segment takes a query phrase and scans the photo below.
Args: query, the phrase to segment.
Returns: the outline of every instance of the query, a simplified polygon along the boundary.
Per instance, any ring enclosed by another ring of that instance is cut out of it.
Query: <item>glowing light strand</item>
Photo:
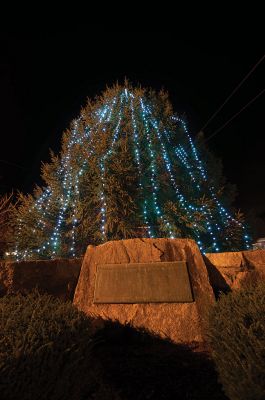
[[[133,100],[134,96],[131,94],[131,100],[130,104],[131,110],[131,114],[133,129],[134,151],[134,153],[137,165],[139,176],[139,187],[143,198],[144,190],[144,189],[142,181],[142,167],[140,157],[140,148],[139,137],[135,115]],[[148,220],[147,211],[147,201],[148,200],[144,199],[143,210],[143,215],[144,225],[149,237],[152,237],[152,232],[150,224]]]
[[[180,193],[178,186],[176,183],[174,175],[172,169],[172,167],[168,153],[160,132],[157,121],[152,117],[152,113],[149,104],[147,107],[149,118],[150,123],[151,123],[155,130],[161,146],[163,158],[164,159],[165,167],[169,175],[171,184],[172,185],[179,200],[179,204],[180,204],[182,208],[184,208],[186,213],[191,220],[192,220],[192,215],[190,211],[190,208],[194,209],[194,207],[190,205],[187,207],[185,206],[186,202],[185,198],[184,198],[183,194]],[[198,243],[200,242],[199,240],[200,234],[195,224],[194,225],[194,229],[198,237]]]
[[[105,192],[105,184],[104,180],[105,170],[105,163],[107,158],[111,155],[113,148],[114,145],[118,138],[120,124],[121,122],[121,117],[123,98],[123,93],[120,97],[120,109],[118,115],[118,122],[114,131],[114,135],[113,136],[112,141],[108,150],[103,157],[100,163],[100,175],[101,183],[102,187],[100,195],[101,205],[101,229],[100,227],[102,237],[102,241],[106,241],[106,231],[105,227],[106,223],[106,210],[107,206]],[[109,116],[108,123],[111,117],[111,113]],[[116,99],[113,105],[114,106]]]
[[[194,158],[197,163],[197,168],[203,180],[207,182],[207,176],[201,160],[199,159],[196,148],[194,145],[190,136],[185,122],[179,118],[175,116],[171,118],[176,122],[180,122],[182,125],[187,135],[192,152]],[[245,231],[245,227],[231,216],[218,200],[213,187],[209,185],[209,191],[211,196],[217,205],[217,210],[219,214],[222,219],[223,224],[229,223],[229,219],[233,221]],[[246,248],[250,248],[249,243],[250,238],[246,233],[244,236],[244,240]],[[219,224],[215,223],[215,228],[220,232],[223,228]],[[215,243],[215,251],[219,251],[219,247]],[[210,213],[211,220],[213,218],[211,211]],[[225,239],[228,240],[228,238]]]
[[[157,217],[162,220],[169,230],[169,232],[170,238],[174,238],[171,225],[170,224],[166,219],[162,213],[160,208],[158,204],[158,195],[159,187],[158,183],[155,178],[156,174],[155,161],[155,156],[152,144],[149,125],[146,117],[148,113],[148,112],[145,106],[142,98],[140,98],[140,102],[142,110],[142,116],[146,132],[147,139],[148,143],[148,147],[151,161],[151,180],[152,192],[153,204],[155,211]]]

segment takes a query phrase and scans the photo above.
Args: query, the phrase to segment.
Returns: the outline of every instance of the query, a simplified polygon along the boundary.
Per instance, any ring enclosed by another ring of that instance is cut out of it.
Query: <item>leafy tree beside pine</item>
[[[107,90],[99,97],[87,104],[62,137],[62,147],[59,156],[51,154],[51,162],[42,165],[43,187],[37,187],[32,195],[19,194],[20,205],[14,213],[14,223],[16,227],[16,259],[67,257],[83,255],[88,244],[99,244],[111,240],[138,237],[150,237],[193,238],[204,252],[211,251],[238,250],[248,247],[248,240],[241,215],[233,215],[227,208],[229,202],[228,198],[217,182],[212,179],[213,171],[206,171],[202,149],[199,153],[193,143],[188,131],[186,122],[174,114],[167,94],[162,91],[158,94],[149,89],[134,88],[125,82],[125,86],[117,85]]]
[[[4,257],[5,253],[9,253],[8,248],[14,245],[14,232],[10,223],[15,209],[15,205],[13,197],[13,193],[10,194],[0,195],[0,259]]]

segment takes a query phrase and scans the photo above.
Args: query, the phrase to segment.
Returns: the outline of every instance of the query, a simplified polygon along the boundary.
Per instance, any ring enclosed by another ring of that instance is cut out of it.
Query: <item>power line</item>
[[[211,135],[204,141],[204,143],[208,141],[212,138],[226,126],[230,122],[235,118],[244,110],[250,105],[259,97],[265,92],[265,89],[262,90],[262,91],[251,100],[239,111],[234,115],[224,124]]]
[[[243,79],[236,87],[232,92],[221,105],[215,112],[201,129],[200,131],[203,131],[209,124],[212,120],[224,106],[230,99],[235,93],[249,77],[263,60],[264,60],[265,56],[265,53],[254,66]]]

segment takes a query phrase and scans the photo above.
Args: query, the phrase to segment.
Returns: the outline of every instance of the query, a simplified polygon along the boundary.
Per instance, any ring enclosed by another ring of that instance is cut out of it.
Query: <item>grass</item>
[[[5,296],[0,301],[0,400],[149,400],[178,399],[201,400],[227,400],[218,382],[213,363],[206,349],[197,345],[180,345],[157,337],[143,330],[137,330],[129,326],[122,326],[117,322],[105,321],[103,325],[101,320],[89,319],[82,313],[78,312],[71,303],[64,303],[50,296],[35,293],[24,296]]]

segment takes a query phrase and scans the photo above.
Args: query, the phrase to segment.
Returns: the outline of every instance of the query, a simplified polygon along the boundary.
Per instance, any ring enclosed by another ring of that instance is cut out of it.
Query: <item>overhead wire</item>
[[[250,76],[256,69],[261,63],[264,59],[265,57],[265,53],[257,62],[247,74],[240,82],[231,93],[219,107],[212,115],[200,130],[201,131],[203,131],[209,124],[213,119],[221,110],[225,105],[238,90],[242,85]],[[246,107],[242,108],[245,109]]]
[[[210,140],[211,139],[218,133],[226,126],[235,118],[248,107],[259,97],[265,92],[265,88],[260,92],[252,99],[243,107],[235,114],[224,124],[214,132],[214,133],[204,140],[204,143]]]

